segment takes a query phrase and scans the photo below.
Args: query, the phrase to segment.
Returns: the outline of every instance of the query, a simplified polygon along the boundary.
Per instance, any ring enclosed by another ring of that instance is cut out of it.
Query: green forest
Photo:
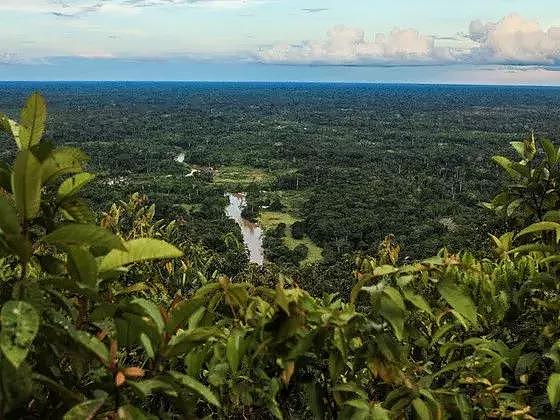
[[[560,103],[555,89],[459,87],[337,87],[307,85],[287,89],[226,85],[180,88],[173,84],[99,87],[95,84],[63,88],[46,83],[18,109],[27,86],[5,84],[0,102],[0,143],[0,418],[129,419],[229,418],[238,419],[560,419],[560,191],[560,148],[551,140],[560,137]],[[243,217],[264,229],[264,265],[250,263],[241,229],[224,212],[228,193],[247,193]]]

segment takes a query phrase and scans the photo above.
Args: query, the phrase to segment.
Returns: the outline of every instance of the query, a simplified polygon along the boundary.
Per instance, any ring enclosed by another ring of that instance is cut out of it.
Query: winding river
[[[228,192],[229,203],[225,210],[225,214],[239,225],[242,233],[244,243],[248,249],[250,262],[255,263],[262,266],[264,262],[263,237],[263,231],[258,225],[242,217],[241,212],[246,205],[245,194],[241,193],[232,194]]]

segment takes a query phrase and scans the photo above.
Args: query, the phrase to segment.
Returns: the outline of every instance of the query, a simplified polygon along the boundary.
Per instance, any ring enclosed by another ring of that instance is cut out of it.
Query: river
[[[259,265],[263,265],[264,261],[263,236],[263,231],[258,225],[242,217],[241,212],[246,205],[245,196],[243,193],[238,193],[234,194],[228,193],[229,203],[225,210],[225,214],[239,225],[242,233],[244,244],[248,249],[250,262],[255,263]]]

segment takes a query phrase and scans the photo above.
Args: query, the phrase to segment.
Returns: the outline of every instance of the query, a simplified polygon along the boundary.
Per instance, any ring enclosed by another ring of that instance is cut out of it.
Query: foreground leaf
[[[70,224],[59,228],[44,237],[42,241],[51,245],[66,246],[92,246],[109,249],[117,249],[126,250],[125,246],[120,238],[102,227],[86,224]]]
[[[68,254],[68,261],[67,263],[68,271],[73,279],[79,287],[91,290],[96,290],[97,286],[97,265],[95,259],[88,251],[81,247],[70,247]]]
[[[22,110],[20,123],[24,128],[19,134],[21,145],[23,149],[27,149],[39,143],[44,133],[47,112],[44,98],[38,93],[33,93],[27,100],[25,105]]]
[[[45,183],[53,180],[60,175],[65,174],[79,173],[83,171],[83,166],[89,159],[87,155],[80,149],[71,147],[61,147],[52,152],[43,163],[42,178],[43,183]]]
[[[84,331],[74,330],[70,330],[69,334],[75,341],[81,345],[86,349],[91,352],[95,354],[100,358],[103,363],[108,364],[109,360],[109,352],[106,346],[99,340],[95,337]]]
[[[469,296],[465,294],[459,286],[453,282],[452,278],[446,278],[438,284],[438,290],[440,294],[460,315],[464,317],[474,326],[478,326],[477,313],[475,305]]]
[[[228,338],[226,346],[226,356],[227,358],[233,373],[237,373],[242,355],[242,342],[245,332],[239,329],[234,329]]]
[[[1,130],[11,135],[17,145],[18,149],[22,150],[20,139],[20,128],[19,124],[15,121],[9,118],[4,115],[0,114],[0,130]]]
[[[556,409],[560,403],[560,373],[553,373],[549,378],[547,386],[547,392],[549,401],[551,405]]]
[[[58,190],[57,195],[57,199],[60,201],[66,198],[74,195],[85,187],[88,183],[92,181],[95,177],[94,175],[86,172],[82,172],[71,177],[62,182]]]
[[[9,301],[3,305],[0,315],[2,328],[0,334],[0,347],[4,355],[14,367],[18,368],[25,359],[28,353],[39,328],[40,319],[38,314],[32,305],[26,302],[20,301]]]
[[[543,222],[538,222],[531,225],[521,231],[516,236],[519,237],[529,234],[535,233],[539,233],[545,231],[553,231],[560,232],[560,223],[549,221],[541,221]]]
[[[91,209],[87,203],[83,200],[77,197],[70,197],[62,201],[60,205],[67,220],[73,221],[77,223],[88,224],[95,224],[95,213]]]
[[[94,419],[96,415],[100,410],[103,406],[105,402],[105,398],[101,398],[103,399],[89,400],[75,406],[64,415],[63,420],[90,420]]]
[[[24,263],[28,261],[32,252],[32,247],[28,240],[21,234],[21,229],[18,218],[17,213],[15,209],[5,196],[0,196],[0,232],[3,237],[6,244],[12,252],[18,256]]]
[[[35,156],[29,151],[20,151],[17,155],[12,174],[12,190],[14,194],[17,209],[21,218],[25,220],[34,218],[37,214],[40,208],[41,192],[41,179],[42,169],[41,164]]]
[[[188,388],[197,393],[201,396],[207,401],[217,407],[222,407],[219,401],[209,388],[195,379],[189,376],[175,371],[171,371],[170,376],[177,382],[181,385]]]
[[[149,238],[141,238],[125,242],[123,250],[115,249],[103,258],[99,266],[99,271],[102,272],[108,271],[134,263],[148,260],[180,257],[184,254],[174,246],[160,240]]]

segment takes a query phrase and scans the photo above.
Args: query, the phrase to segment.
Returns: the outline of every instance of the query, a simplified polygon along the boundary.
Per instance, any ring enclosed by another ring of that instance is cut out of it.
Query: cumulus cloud
[[[512,14],[495,23],[483,23],[478,20],[471,22],[469,29],[469,37],[479,45],[473,50],[473,59],[484,62],[497,63],[530,64],[555,64],[560,63],[560,27],[552,27],[545,31],[537,21],[525,19],[517,14]]]
[[[311,41],[306,41],[296,45],[286,44],[278,44],[260,50],[257,56],[261,61],[271,63],[312,64],[373,64],[426,63],[439,63],[455,61],[454,52],[449,48],[442,48],[436,47],[434,38],[420,33],[414,29],[394,29],[388,33],[378,33],[371,39],[367,39],[364,30],[360,28],[343,26],[335,26],[327,32],[327,40],[323,42]]]
[[[326,41],[305,41],[295,44],[278,43],[261,49],[257,54],[257,60],[268,63],[305,64],[340,64],[369,65],[392,64],[447,64],[451,63],[474,64],[514,64],[525,65],[532,64],[553,65],[560,64],[560,27],[552,27],[544,31],[537,21],[528,20],[517,14],[512,14],[496,22],[483,23],[479,19],[470,23],[468,34],[461,39],[470,43],[461,42],[460,37],[445,37],[425,35],[414,29],[394,29],[388,33],[377,33],[368,39],[364,30],[356,27],[337,26],[328,31]],[[440,41],[451,41],[452,45],[442,46]]]

